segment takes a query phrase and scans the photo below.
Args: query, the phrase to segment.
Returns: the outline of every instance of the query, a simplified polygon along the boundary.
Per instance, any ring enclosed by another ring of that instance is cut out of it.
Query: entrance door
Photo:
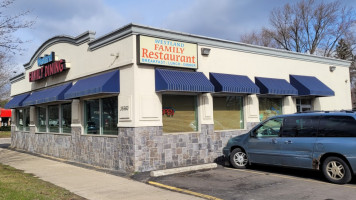
[[[311,111],[312,109],[311,105],[301,105],[300,108],[301,113],[302,112]]]
[[[297,112],[305,112],[313,110],[312,105],[312,100],[310,99],[296,99]]]

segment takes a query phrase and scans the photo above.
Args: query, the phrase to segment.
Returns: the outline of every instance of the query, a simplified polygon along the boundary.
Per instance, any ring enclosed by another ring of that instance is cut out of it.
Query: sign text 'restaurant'
[[[140,50],[139,55],[140,63],[160,65],[179,67],[186,68],[190,68],[197,69],[197,46],[196,44],[167,40],[149,37],[144,36],[140,36]]]

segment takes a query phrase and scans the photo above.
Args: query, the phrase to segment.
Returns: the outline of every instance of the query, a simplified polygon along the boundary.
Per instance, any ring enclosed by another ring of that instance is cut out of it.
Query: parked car
[[[233,167],[238,168],[244,168],[253,163],[284,166],[310,169],[321,170],[328,181],[339,184],[344,184],[350,182],[356,171],[356,112],[348,111],[341,111],[339,112],[322,112],[300,113],[276,116],[268,119],[262,122],[256,126],[247,133],[230,139],[227,144],[223,149],[224,156],[229,160]]]

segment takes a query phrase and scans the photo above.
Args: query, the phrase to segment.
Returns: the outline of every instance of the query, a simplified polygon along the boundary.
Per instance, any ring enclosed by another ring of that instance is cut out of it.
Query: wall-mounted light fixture
[[[210,50],[212,49],[209,48],[201,48],[201,53],[202,55],[206,55],[206,56],[210,54]]]
[[[330,66],[329,68],[330,72],[331,72],[335,71],[336,67],[334,66]]]
[[[110,56],[113,56],[117,58],[119,57],[119,53],[111,53]]]

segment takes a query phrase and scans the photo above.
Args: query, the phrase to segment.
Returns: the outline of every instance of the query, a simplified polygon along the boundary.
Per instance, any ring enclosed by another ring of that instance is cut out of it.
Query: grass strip
[[[85,198],[79,196],[53,184],[42,180],[32,175],[16,169],[9,166],[0,164],[0,199],[30,200],[36,199],[37,200],[85,200]]]

